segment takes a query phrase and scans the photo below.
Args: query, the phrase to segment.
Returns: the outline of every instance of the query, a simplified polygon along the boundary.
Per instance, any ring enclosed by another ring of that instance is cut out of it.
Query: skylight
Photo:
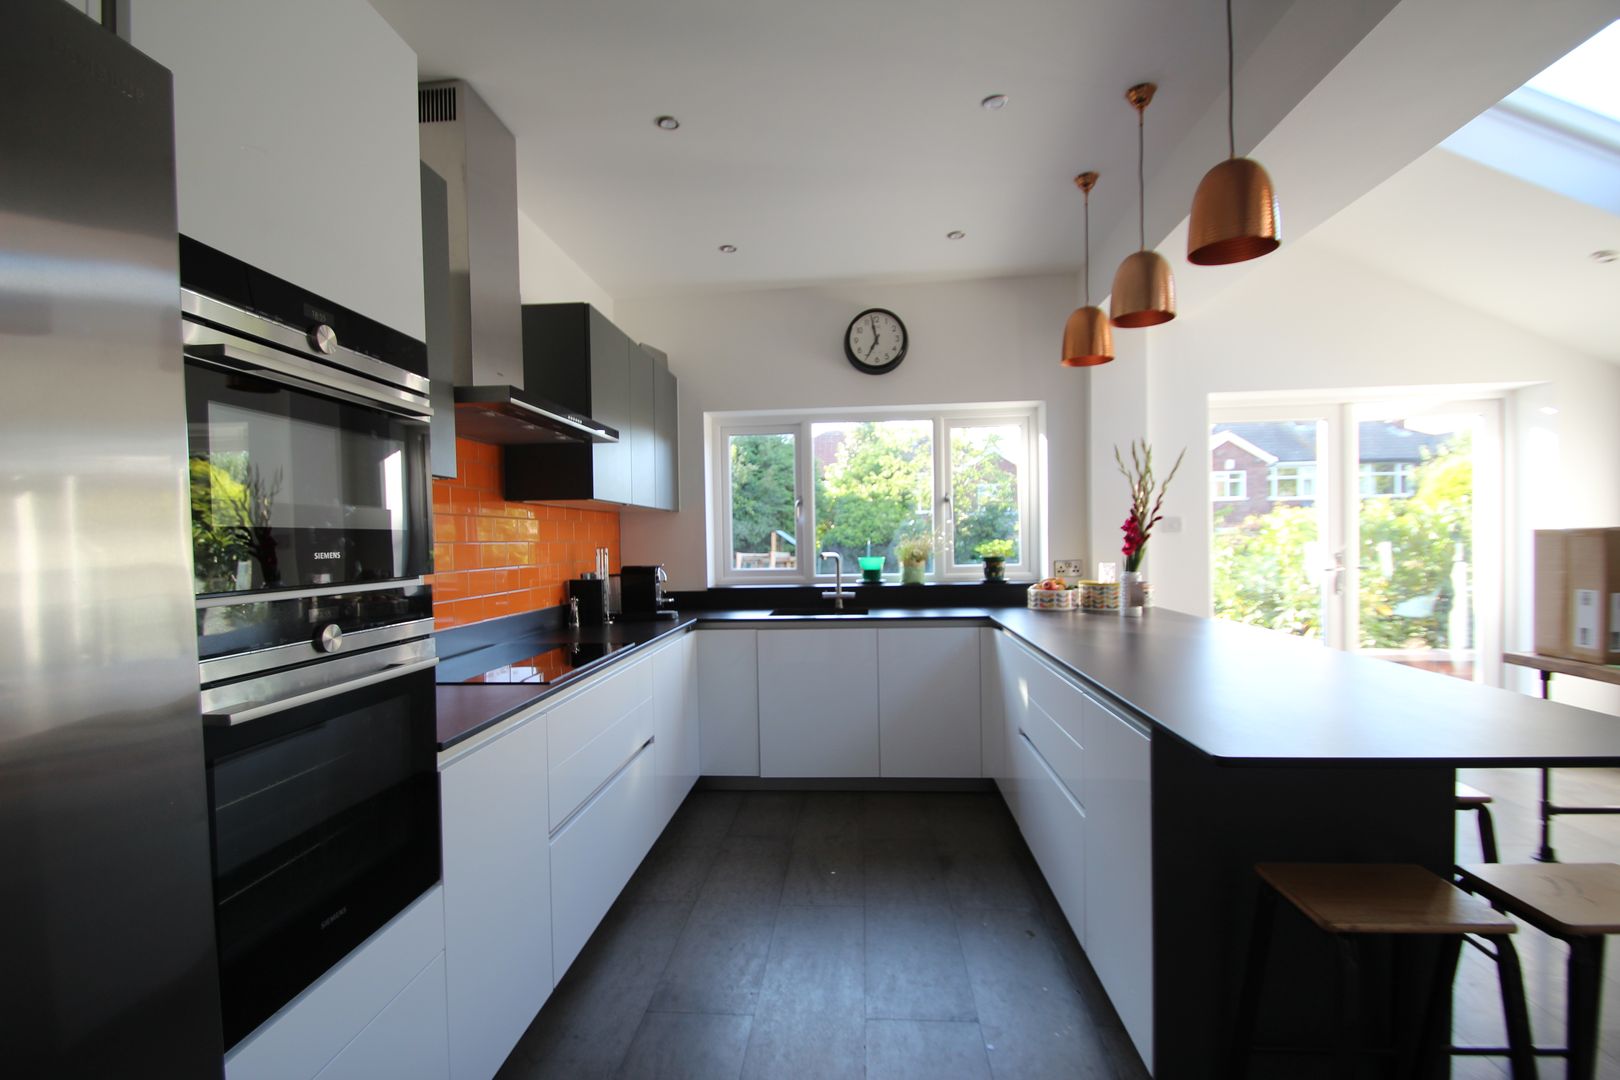
[[[1616,121],[1620,121],[1620,20],[1617,20],[1576,48],[1527,83],[1528,87]]]

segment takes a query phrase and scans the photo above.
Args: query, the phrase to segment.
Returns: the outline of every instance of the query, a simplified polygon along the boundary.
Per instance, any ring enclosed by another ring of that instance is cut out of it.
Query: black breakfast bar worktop
[[[1073,676],[1164,732],[1222,764],[1422,764],[1467,767],[1620,765],[1620,721],[1602,714],[1343,652],[1265,630],[1157,608],[1140,619],[1082,612],[1037,611],[1022,607],[874,607],[864,616],[771,616],[767,610],[736,608],[685,613],[678,619],[640,619],[578,629],[555,627],[442,660],[442,675],[454,678],[558,644],[609,645],[612,652],[545,685],[446,685],[438,688],[440,749],[450,746],[693,623],[772,625],[856,625],[904,620],[963,620],[1004,628]]]

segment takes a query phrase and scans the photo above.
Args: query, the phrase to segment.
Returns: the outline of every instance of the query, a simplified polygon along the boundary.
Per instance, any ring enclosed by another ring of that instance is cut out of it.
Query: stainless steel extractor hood
[[[419,89],[420,152],[423,162],[445,180],[448,209],[449,271],[449,331],[453,360],[457,434],[480,441],[504,444],[547,442],[617,442],[617,431],[548,401],[525,394],[518,263],[515,139],[494,113],[464,81],[425,83]]]

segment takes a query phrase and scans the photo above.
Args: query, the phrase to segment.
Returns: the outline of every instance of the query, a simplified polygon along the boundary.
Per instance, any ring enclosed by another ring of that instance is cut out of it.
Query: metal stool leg
[[[1260,998],[1269,951],[1278,896],[1268,884],[1262,884],[1257,895],[1253,917],[1247,958],[1226,1071],[1227,1080],[1243,1080],[1253,1045]]]
[[[1448,1007],[1459,959],[1462,937],[1458,935],[1449,935],[1439,939],[1439,954],[1418,1034],[1419,1041],[1416,1050],[1412,1055],[1406,1075],[1414,1078],[1433,1075],[1436,1058],[1445,1054],[1450,1044],[1450,1034],[1444,1022],[1449,1013]]]
[[[1356,1077],[1361,1034],[1360,1014],[1361,996],[1361,967],[1358,944],[1355,938],[1343,934],[1334,936],[1339,958],[1338,1010],[1339,1022],[1336,1047],[1340,1074],[1346,1080],[1352,1080]]]
[[[1551,809],[1552,805],[1551,784],[1551,769],[1543,767],[1540,771],[1541,775],[1541,798],[1540,803],[1541,825],[1541,840],[1540,849],[1532,856],[1536,861],[1547,862],[1557,862],[1557,857],[1551,845]]]
[[[1478,813],[1478,829],[1483,861],[1487,863],[1499,863],[1498,851],[1495,834],[1493,817],[1487,805],[1481,804],[1474,807]]]
[[[1568,1080],[1594,1080],[1596,1073],[1605,936],[1569,938],[1567,1036],[1569,1053]]]
[[[1494,940],[1499,981],[1513,1080],[1537,1080],[1537,1068],[1523,984],[1522,972],[1516,950],[1509,936],[1504,935]]]

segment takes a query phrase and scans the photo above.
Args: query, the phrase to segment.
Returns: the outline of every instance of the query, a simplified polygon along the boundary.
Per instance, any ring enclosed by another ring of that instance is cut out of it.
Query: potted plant
[[[905,584],[920,584],[925,580],[927,563],[932,553],[933,548],[932,537],[926,534],[908,538],[900,542],[896,548],[896,553],[901,565],[901,581]]]
[[[984,581],[1005,581],[1005,560],[1015,554],[1015,546],[1012,540],[1004,539],[994,539],[980,543],[975,549],[975,553],[984,561]]]
[[[1185,447],[1162,482],[1157,481],[1153,470],[1151,446],[1143,439],[1131,443],[1131,464],[1127,466],[1119,449],[1115,447],[1116,463],[1130,485],[1131,505],[1127,518],[1121,528],[1124,535],[1121,551],[1125,558],[1124,573],[1121,580],[1121,613],[1140,614],[1147,603],[1147,587],[1142,577],[1141,566],[1145,556],[1145,548],[1153,528],[1162,518],[1161,510],[1168,486],[1178,471],[1185,456]]]

